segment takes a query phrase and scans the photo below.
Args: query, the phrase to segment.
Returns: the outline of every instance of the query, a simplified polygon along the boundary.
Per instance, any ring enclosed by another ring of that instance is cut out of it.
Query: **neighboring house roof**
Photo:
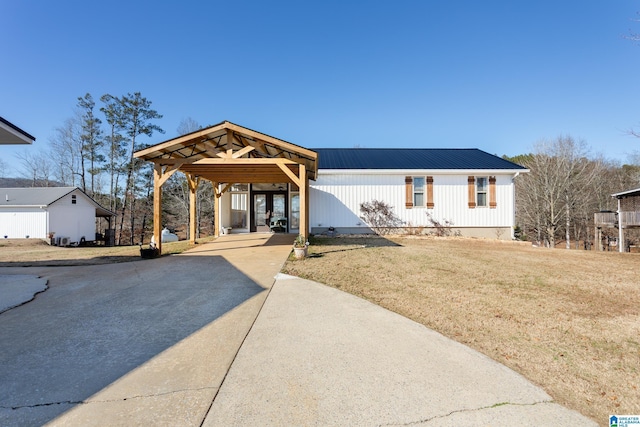
[[[44,207],[52,205],[57,201],[76,190],[87,198],[96,208],[96,216],[105,217],[114,216],[114,213],[104,208],[80,189],[76,187],[34,187],[32,188],[0,188],[0,208],[17,207]]]
[[[348,148],[344,149],[320,148],[312,149],[318,153],[319,169],[343,169],[354,170],[358,169],[411,170],[491,170],[528,171],[524,167],[478,149],[439,149],[427,148],[423,149],[399,148]]]
[[[0,116],[0,145],[5,144],[31,144],[36,138],[32,136],[23,130],[8,121]]]
[[[636,196],[640,195],[640,188],[632,190],[630,190],[613,194],[612,193],[612,197],[621,198],[631,196]]]

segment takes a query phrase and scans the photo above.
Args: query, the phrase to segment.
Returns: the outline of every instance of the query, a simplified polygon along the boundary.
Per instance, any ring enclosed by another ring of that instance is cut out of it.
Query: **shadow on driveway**
[[[19,269],[21,273],[37,274],[49,279],[50,289],[30,303],[0,315],[0,385],[0,425],[39,425],[53,420],[70,409],[76,408],[57,422],[84,424],[84,407],[94,415],[103,409],[111,418],[116,411],[126,413],[127,400],[134,413],[144,409],[143,397],[156,397],[149,405],[171,406],[171,398],[187,399],[195,405],[190,416],[203,418],[238,349],[261,307],[270,286],[258,283],[222,256],[187,254],[142,262],[95,266]],[[176,413],[175,422],[191,422]],[[147,422],[153,420],[153,414],[141,414]],[[129,413],[125,419],[133,421],[136,414]]]

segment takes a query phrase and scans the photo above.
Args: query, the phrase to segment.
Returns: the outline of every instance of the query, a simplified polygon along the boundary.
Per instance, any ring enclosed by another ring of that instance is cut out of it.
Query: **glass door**
[[[286,194],[280,194],[276,193],[271,195],[272,197],[272,213],[270,223],[270,227],[271,231],[278,232],[287,232],[286,201]]]
[[[252,216],[251,227],[251,232],[287,232],[287,196],[286,192],[285,192],[253,193]]]
[[[257,193],[259,194],[254,194],[253,201],[253,206],[254,210],[252,231],[265,232],[270,230],[268,222],[269,221],[268,217],[267,194]]]

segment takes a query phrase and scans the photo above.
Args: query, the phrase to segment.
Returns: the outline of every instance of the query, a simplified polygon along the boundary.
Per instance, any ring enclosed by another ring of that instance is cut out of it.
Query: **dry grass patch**
[[[36,239],[2,239],[0,243],[0,267],[31,266],[64,266],[77,265],[106,264],[122,262],[136,261],[141,259],[138,245],[106,247],[102,246],[72,247],[61,247],[51,246],[42,240]],[[188,241],[168,242],[162,245],[163,255],[179,254],[193,247]],[[213,240],[213,236],[208,238],[198,239],[199,243]]]
[[[288,261],[283,272],[317,281],[357,295],[414,320],[469,346],[510,367],[544,388],[556,401],[581,412],[604,425],[610,414],[640,414],[640,284],[640,255],[542,249],[519,243],[469,239],[342,237],[334,239],[316,239],[310,248],[311,257],[298,261]]]

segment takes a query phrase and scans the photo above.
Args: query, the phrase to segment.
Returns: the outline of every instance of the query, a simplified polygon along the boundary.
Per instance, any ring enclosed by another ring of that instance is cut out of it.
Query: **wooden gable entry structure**
[[[233,184],[240,183],[256,184],[265,183],[293,183],[299,188],[300,206],[300,233],[306,236],[309,231],[309,180],[316,180],[318,169],[316,152],[232,123],[225,121],[216,125],[163,142],[135,152],[134,157],[154,163],[154,239],[161,253],[162,212],[162,185],[177,171],[183,172],[186,176],[190,192],[190,242],[195,243],[196,211],[196,191],[201,179],[212,181],[215,194],[214,209],[214,234],[218,238],[220,230],[220,198]]]

